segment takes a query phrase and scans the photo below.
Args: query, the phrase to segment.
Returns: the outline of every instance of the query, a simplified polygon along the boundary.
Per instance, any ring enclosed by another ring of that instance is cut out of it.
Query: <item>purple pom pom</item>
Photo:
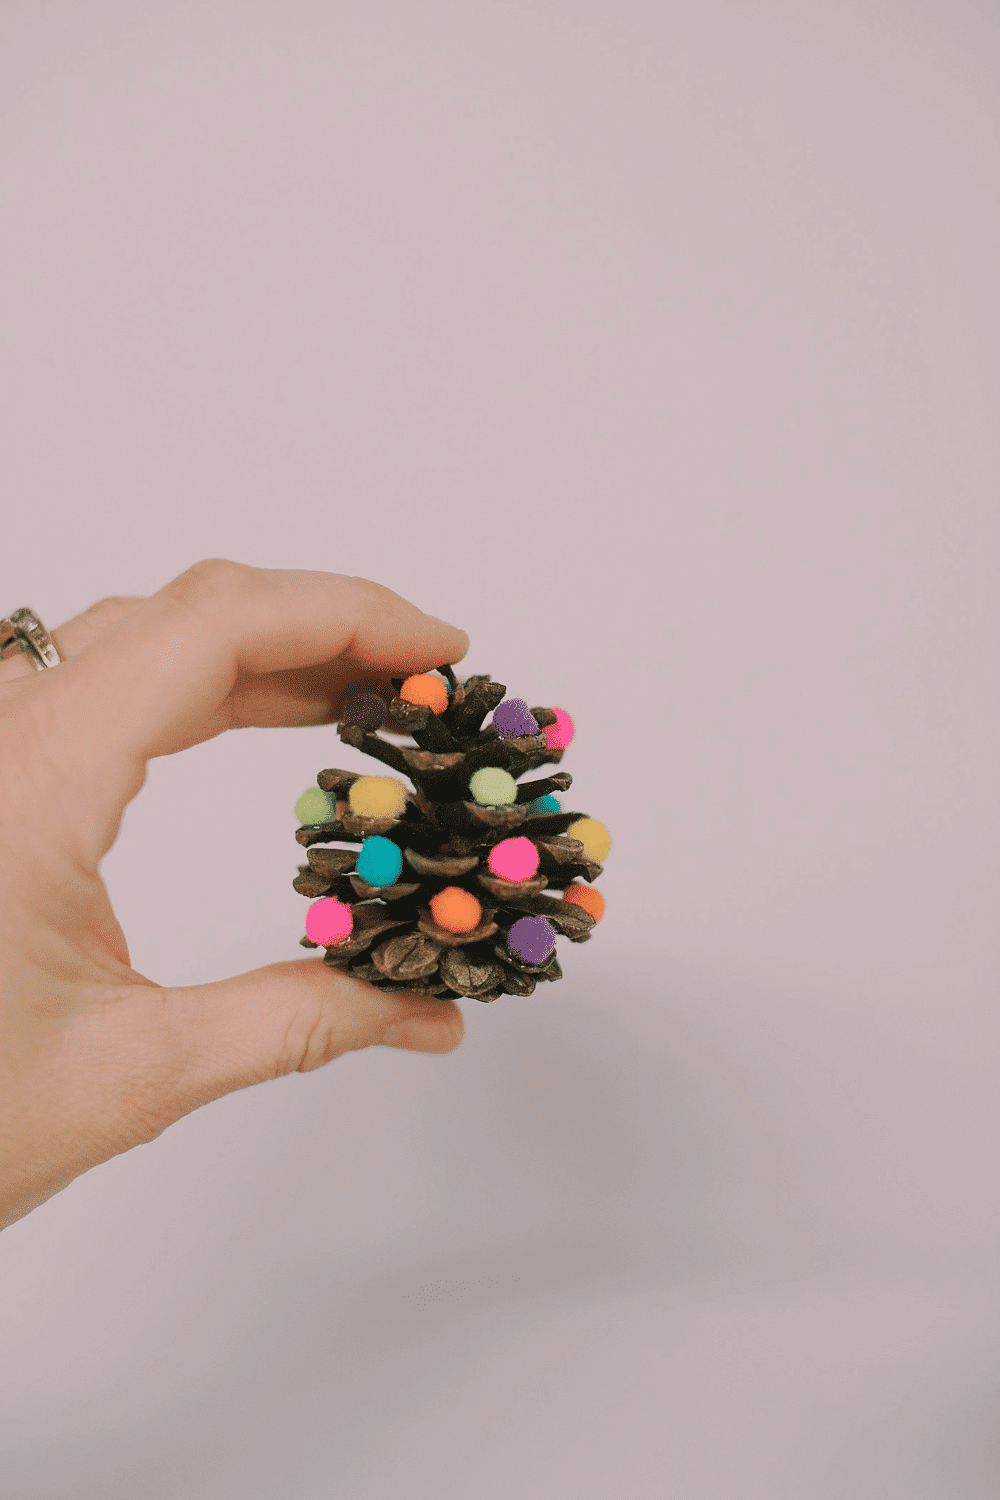
[[[545,917],[529,916],[518,920],[512,925],[507,938],[507,947],[512,954],[524,963],[533,964],[543,964],[554,952],[556,945],[556,934],[553,926]]]
[[[514,698],[505,700],[493,711],[493,725],[496,729],[500,738],[504,739],[535,735],[539,732],[539,727],[523,699]]]
[[[376,732],[385,721],[388,713],[388,704],[383,698],[373,692],[358,692],[346,701],[341,723],[348,726],[357,726],[368,732]]]

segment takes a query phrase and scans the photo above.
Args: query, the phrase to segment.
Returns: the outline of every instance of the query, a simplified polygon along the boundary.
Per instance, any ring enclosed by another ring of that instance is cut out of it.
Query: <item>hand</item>
[[[217,558],[197,563],[151,597],[109,598],[51,633],[64,663],[39,672],[18,652],[0,663],[0,1229],[13,1223],[91,1167],[157,1136],[185,1114],[229,1092],[296,1071],[309,1072],[348,1051],[379,1044],[442,1054],[457,1047],[463,1036],[463,1016],[456,1002],[380,990],[310,958],[298,958],[204,985],[164,987],[136,971],[97,867],[119,833],[123,811],[144,785],[149,759],[178,752],[232,728],[335,723],[354,688],[389,679],[461,659],[468,648],[468,636],[372,581],[322,572],[258,569]]]

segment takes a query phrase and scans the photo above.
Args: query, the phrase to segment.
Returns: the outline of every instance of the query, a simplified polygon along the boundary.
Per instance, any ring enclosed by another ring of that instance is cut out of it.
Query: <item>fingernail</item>
[[[383,1037],[383,1045],[410,1050],[440,1050],[442,1033],[440,1021],[434,1015],[418,1014],[392,1023],[387,1028]]]
[[[444,626],[448,629],[456,632],[466,637],[467,641],[469,639],[468,634],[461,628],[451,622],[446,621],[438,617],[428,614],[428,618]]]

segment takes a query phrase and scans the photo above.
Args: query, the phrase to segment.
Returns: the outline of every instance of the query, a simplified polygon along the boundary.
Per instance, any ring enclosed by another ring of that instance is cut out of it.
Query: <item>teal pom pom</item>
[[[552,795],[545,795],[531,801],[528,805],[528,815],[532,816],[544,813],[561,811],[561,805],[558,799]]]
[[[318,787],[311,787],[305,791],[295,804],[294,812],[301,825],[309,825],[336,821],[335,804],[334,798],[330,794]]]
[[[372,836],[364,839],[356,866],[356,874],[373,886],[388,886],[397,881],[403,866],[403,857],[400,848],[390,840],[380,836]]]

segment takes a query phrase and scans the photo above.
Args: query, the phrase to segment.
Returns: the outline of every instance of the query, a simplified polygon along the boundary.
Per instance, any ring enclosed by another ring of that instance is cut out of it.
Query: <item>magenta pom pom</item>
[[[488,855],[488,866],[493,875],[511,882],[520,882],[531,878],[536,874],[540,861],[539,851],[533,841],[526,837],[516,837],[504,840],[493,847]]]
[[[557,720],[556,724],[545,727],[544,732],[549,749],[566,749],[571,742],[575,734],[575,725],[573,719],[565,710],[558,708],[552,708]]]
[[[351,907],[335,898],[325,897],[312,903],[306,915],[306,935],[316,944],[327,947],[333,946],[349,938],[353,929],[353,918]]]

